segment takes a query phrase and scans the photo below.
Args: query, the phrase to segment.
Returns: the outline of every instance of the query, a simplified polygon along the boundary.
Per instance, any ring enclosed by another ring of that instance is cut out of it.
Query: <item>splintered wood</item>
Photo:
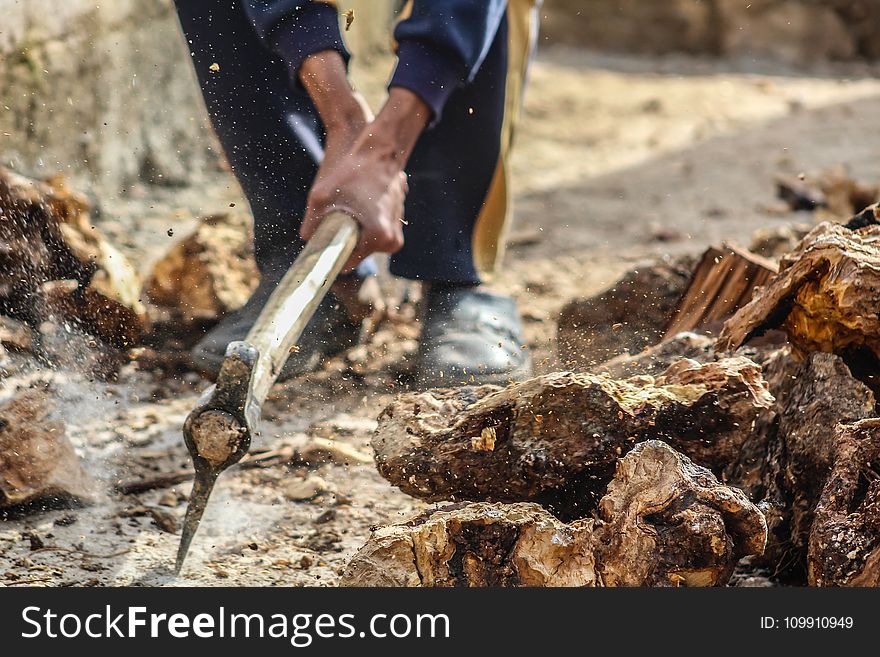
[[[810,232],[793,252],[781,260],[779,273],[743,308],[725,324],[718,343],[719,350],[734,350],[753,337],[773,328],[783,328],[793,346],[802,354],[818,351],[846,354],[858,354],[875,359],[880,358],[880,315],[877,311],[880,300],[880,226],[873,225],[853,231],[842,225],[823,223]]]
[[[138,341],[144,329],[145,310],[140,301],[141,283],[134,269],[122,254],[106,241],[90,222],[88,200],[69,189],[60,176],[45,182],[31,180],[0,167],[0,311],[36,325],[52,314],[77,324],[81,329],[117,346],[130,346]]]
[[[598,516],[565,524],[534,503],[507,504],[477,503],[431,510],[407,522],[377,530],[350,562],[340,582],[345,586],[413,586],[434,587],[473,586],[714,586],[726,584],[739,558],[763,552],[767,529],[761,512],[738,490],[723,485],[710,473],[658,440],[638,444],[619,463],[598,509]]]
[[[776,265],[771,261],[733,246],[726,245],[720,248],[711,248],[706,251],[695,269],[687,290],[678,305],[666,329],[665,338],[670,338],[681,332],[690,331],[719,324],[751,300],[755,288],[764,285],[777,270]]]
[[[373,443],[379,473],[404,492],[426,500],[546,501],[559,513],[571,515],[590,509],[604,492],[618,458],[638,442],[658,438],[666,441],[698,462],[720,473],[737,455],[760,411],[773,403],[756,363],[738,357],[705,364],[682,360],[656,379],[647,376],[618,381],[602,375],[561,373],[544,376],[504,388],[488,386],[403,394],[381,414]],[[492,450],[485,448],[486,429],[492,429]]]

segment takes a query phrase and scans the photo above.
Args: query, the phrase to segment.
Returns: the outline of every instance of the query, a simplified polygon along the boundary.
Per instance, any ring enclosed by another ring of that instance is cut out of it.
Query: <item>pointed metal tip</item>
[[[183,566],[193,538],[198,528],[212,490],[219,475],[218,471],[210,470],[206,471],[197,469],[195,474],[194,483],[187,509],[181,534],[181,539],[177,554],[175,569],[175,575],[179,575]]]

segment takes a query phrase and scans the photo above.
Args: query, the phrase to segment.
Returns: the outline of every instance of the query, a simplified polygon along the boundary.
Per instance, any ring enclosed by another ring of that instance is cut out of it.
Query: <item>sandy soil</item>
[[[568,298],[595,293],[640,259],[665,253],[696,252],[721,239],[747,244],[754,229],[796,219],[776,212],[772,176],[778,172],[811,172],[844,162],[857,179],[880,181],[880,83],[874,70],[855,65],[803,72],[757,62],[733,64],[683,58],[655,59],[609,57],[567,48],[544,52],[534,68],[514,164],[518,209],[507,265],[496,284],[516,296],[525,314],[527,338],[542,372],[557,367],[553,342],[555,313]],[[0,522],[0,585],[334,585],[345,562],[369,534],[371,526],[393,522],[422,506],[385,483],[370,465],[328,464],[229,471],[220,481],[182,577],[170,573],[179,536],[168,531],[182,519],[189,484],[125,497],[107,492],[95,506],[12,517]],[[1,398],[24,386],[47,386],[56,402],[55,415],[67,423],[68,431],[92,473],[108,492],[117,483],[189,467],[179,427],[207,382],[192,374],[171,379],[127,365],[116,382],[101,382],[85,371],[50,372],[23,362],[1,385]],[[276,387],[266,410],[266,423],[258,448],[307,443],[314,436],[334,439],[367,454],[375,417],[400,387],[395,374],[400,365],[363,370],[363,350],[329,363],[325,370]],[[143,188],[122,199],[101,199],[100,226],[145,268],[203,214],[227,210],[230,202],[243,203],[231,177],[221,173],[196,189]],[[327,489],[311,501],[290,501],[292,483],[317,474]],[[383,70],[360,74],[373,100]],[[366,351],[380,357],[384,345],[374,342]]]

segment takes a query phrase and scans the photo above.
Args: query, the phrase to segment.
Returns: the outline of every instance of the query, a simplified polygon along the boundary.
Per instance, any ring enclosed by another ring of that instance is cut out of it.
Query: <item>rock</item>
[[[651,440],[637,446],[619,462],[615,476],[599,506],[599,518],[563,523],[534,503],[506,504],[474,503],[425,512],[410,521],[378,530],[350,561],[340,581],[343,586],[505,587],[522,586],[716,586],[726,584],[739,558],[762,551],[767,532],[761,513],[741,492],[721,485],[708,470],[698,467],[663,443]]]
[[[145,293],[152,302],[170,314],[172,323],[190,327],[195,322],[216,322],[229,312],[244,304],[259,283],[259,275],[254,258],[251,219],[240,214],[221,214],[203,218],[194,232],[175,244],[153,267],[145,287]]]
[[[65,433],[64,423],[51,418],[49,401],[45,392],[30,390],[0,404],[0,508],[29,505],[64,506],[87,504],[96,501],[96,486],[84,469]]]
[[[573,300],[564,306],[558,317],[557,342],[559,355],[566,366],[575,369],[588,368],[622,354],[636,354],[660,341],[676,307],[689,282],[693,263],[690,258],[675,260],[666,259],[638,266],[626,274],[609,289],[590,298]]]
[[[809,541],[809,583],[813,586],[841,586],[880,587],[880,476],[877,465],[880,461],[880,419],[874,418],[837,427],[833,467],[824,487],[817,507]]]
[[[286,484],[284,488],[284,495],[288,500],[295,501],[307,501],[313,499],[319,495],[329,491],[330,487],[326,481],[320,477],[311,474],[303,479],[296,479]]]
[[[773,403],[757,364],[739,357],[703,365],[682,359],[659,378],[640,377],[620,381],[594,374],[555,373],[501,388],[495,386],[467,387],[402,395],[382,412],[373,442],[379,473],[406,493],[430,501],[451,500],[542,501],[551,505],[555,512],[570,516],[584,515],[604,491],[618,458],[642,440],[663,439],[701,464],[720,472],[736,458],[760,411]],[[492,449],[475,448],[475,439],[482,439],[487,429],[494,431]]]

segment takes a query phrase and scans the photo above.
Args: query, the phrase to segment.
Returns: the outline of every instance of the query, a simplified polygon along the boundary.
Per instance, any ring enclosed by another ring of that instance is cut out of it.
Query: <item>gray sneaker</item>
[[[306,327],[297,345],[298,350],[291,353],[278,379],[284,380],[315,370],[323,360],[355,345],[358,339],[360,324],[349,319],[344,309],[331,291],[327,295]],[[190,352],[194,367],[208,377],[217,378],[229,342],[244,340],[280,280],[276,278],[262,282],[245,305],[227,316],[206,335]]]
[[[464,382],[475,384],[504,384],[532,376],[532,365],[529,351],[523,347],[522,330],[516,305],[510,297],[493,294],[469,287],[443,286],[432,285],[426,290],[423,301],[422,331],[418,356],[417,381],[423,387],[450,387],[460,385]]]

